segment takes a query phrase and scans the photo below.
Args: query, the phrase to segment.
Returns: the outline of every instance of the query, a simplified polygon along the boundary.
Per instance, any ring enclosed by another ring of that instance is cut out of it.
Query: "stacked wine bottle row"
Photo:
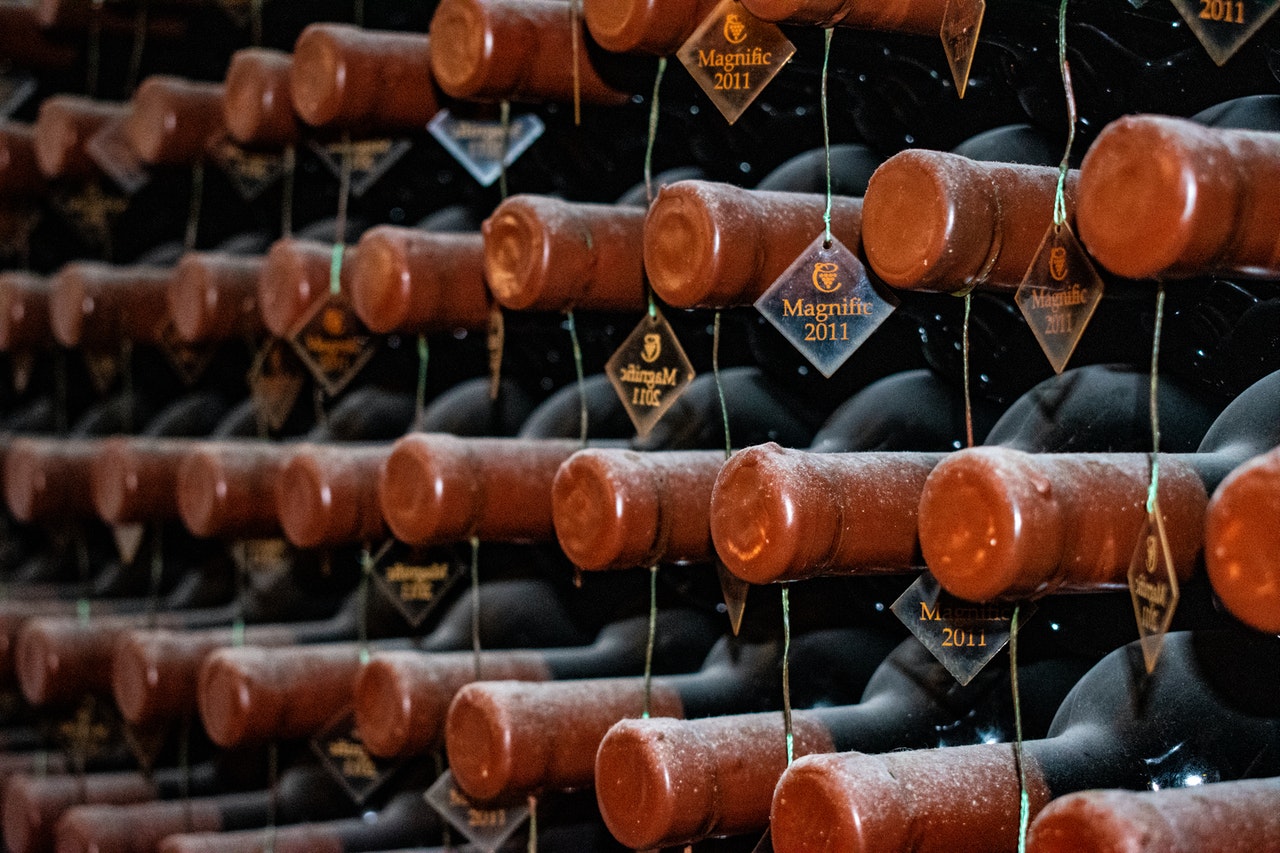
[[[962,102],[936,43],[949,3],[904,1],[871,11],[848,1],[441,0],[413,13],[366,4],[0,2],[0,132],[0,304],[3,542],[0,546],[0,826],[10,851],[490,850],[997,851],[1033,850],[1280,851],[1280,570],[1271,558],[1280,483],[1278,300],[1280,112],[1257,79],[1246,55],[1220,72],[1186,50],[1141,63],[1124,43],[1194,45],[1174,14],[1084,5],[1069,30],[1083,122],[1071,169],[1062,168],[1052,5],[992,13]],[[801,51],[731,129],[691,81],[657,63],[709,34],[728,42],[773,20]],[[425,129],[494,142],[493,186],[481,187]],[[854,351],[820,364],[874,314],[873,299],[899,304]],[[826,64],[835,145],[823,151],[817,76]],[[1036,338],[1070,338],[1068,370],[1042,356]],[[1200,78],[1169,116],[1161,80]],[[495,164],[536,123],[545,135],[501,170]],[[650,112],[657,118],[652,180],[641,182]],[[205,31],[216,59],[182,48]],[[839,29],[825,64],[819,26]]]

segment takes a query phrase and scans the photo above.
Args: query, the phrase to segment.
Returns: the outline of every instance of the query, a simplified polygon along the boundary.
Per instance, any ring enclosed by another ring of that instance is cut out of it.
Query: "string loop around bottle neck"
[[[821,108],[825,165],[825,205],[823,217],[824,225],[824,247],[830,247],[833,239],[831,224],[833,202],[831,153],[828,102],[828,71],[834,28],[829,27],[824,30],[824,51],[821,78]]]
[[[1078,115],[1069,65],[1066,55],[1066,12],[1068,0],[1061,0],[1059,8],[1058,23],[1058,60],[1064,87],[1068,122],[1068,131],[1066,148],[1060,163],[1054,202],[1053,223],[1058,227],[1065,225],[1068,219],[1065,196],[1070,157],[1075,138]]]

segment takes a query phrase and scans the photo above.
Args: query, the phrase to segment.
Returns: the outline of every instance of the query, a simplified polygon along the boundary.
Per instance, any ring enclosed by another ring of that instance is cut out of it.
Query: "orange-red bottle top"
[[[4,491],[6,503],[16,519],[23,522],[81,519],[95,517],[90,485],[90,473],[93,459],[102,443],[102,439],[79,439],[20,437],[12,440],[4,455]]]
[[[95,508],[102,519],[112,525],[134,524],[178,518],[177,491],[177,474],[182,459],[194,447],[190,439],[125,436],[115,436],[105,440],[94,459],[91,475],[91,488]]]
[[[1205,524],[1205,563],[1211,583],[1217,596],[1232,614],[1255,629],[1269,633],[1280,633],[1280,576],[1269,545],[1280,545],[1280,527],[1275,522],[1275,511],[1280,509],[1280,451],[1272,451],[1249,461],[1237,468],[1220,484],[1209,503]]]
[[[379,474],[391,452],[391,445],[333,445],[307,444],[295,448],[276,479],[276,506],[281,526],[287,538],[298,547],[308,548],[330,545],[370,543],[384,539],[387,529],[379,507],[378,492]]]
[[[275,505],[276,480],[293,451],[292,446],[253,440],[196,443],[185,456],[178,469],[177,506],[184,524],[196,536],[235,539],[263,538],[278,535],[281,531]]]
[[[294,109],[302,119],[313,126],[366,131],[422,130],[438,110],[438,98],[431,72],[431,47],[427,36],[421,34],[367,30],[346,24],[320,23],[307,26],[294,45],[291,86]]]
[[[328,243],[288,237],[276,241],[270,249],[260,273],[258,285],[258,305],[265,327],[276,337],[287,337],[315,305],[329,295],[334,246]],[[350,293],[350,278],[357,252],[348,246],[343,253],[339,287],[342,292]]]
[[[240,338],[254,340],[266,330],[258,304],[258,285],[265,263],[265,257],[235,255],[222,252],[187,252],[180,260],[167,291],[167,304],[177,337],[188,343],[212,342]]]
[[[101,170],[87,150],[87,145],[94,135],[109,123],[121,119],[127,114],[128,108],[126,104],[102,101],[74,95],[55,95],[43,100],[34,126],[35,152],[40,171],[47,177],[74,180],[87,180],[100,174]]]
[[[131,100],[124,130],[131,150],[144,164],[177,166],[190,165],[204,159],[211,144],[224,134],[223,111],[224,86],[220,83],[199,82],[171,76],[154,75],[142,81]]]
[[[170,269],[148,266],[118,266],[92,261],[77,261],[65,265],[52,277],[50,319],[54,335],[63,346],[93,348],[117,346],[122,339],[151,344],[161,342],[168,321],[167,291],[174,272]]]
[[[45,179],[39,168],[35,146],[35,136],[33,128],[29,125],[16,122],[6,122],[0,128],[0,197],[8,199],[19,199],[37,197],[45,191]]]
[[[0,273],[0,351],[16,353],[25,351],[46,349],[52,346],[52,336],[49,320],[50,284],[46,278],[27,273],[10,271]]]
[[[582,8],[585,23],[596,42],[607,51],[618,53],[640,53],[664,56],[675,54],[717,5],[720,0],[584,0]]]
[[[237,51],[232,55],[225,78],[225,95],[222,103],[224,124],[233,140],[247,148],[278,149],[297,142],[300,137],[300,126],[294,110],[291,83],[292,56],[282,51],[264,48],[246,48]]]
[[[464,329],[477,331],[486,328],[490,313],[490,297],[483,273],[483,239],[479,233],[436,233],[389,225],[380,225],[365,231],[358,244],[350,278],[354,308],[367,327],[374,332],[420,333]]]

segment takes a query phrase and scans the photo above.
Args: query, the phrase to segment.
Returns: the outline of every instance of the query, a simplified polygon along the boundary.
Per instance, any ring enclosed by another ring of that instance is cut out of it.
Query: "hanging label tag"
[[[641,438],[646,436],[692,382],[695,375],[692,365],[667,321],[656,307],[652,316],[647,313],[605,365],[606,373]]]
[[[11,380],[15,391],[20,395],[25,393],[33,376],[36,360],[34,353],[28,351],[24,352],[14,352],[10,353]],[[0,530],[0,536],[4,531]]]
[[[76,192],[71,194],[60,192],[53,194],[54,208],[85,242],[96,248],[106,247],[110,241],[111,230],[117,218],[124,212],[128,205],[128,198],[116,192],[106,192],[98,180],[91,180]]]
[[[401,762],[380,759],[370,754],[357,733],[354,711],[348,707],[333,718],[310,742],[310,746],[327,772],[338,782],[357,805],[362,805],[395,773]]]
[[[265,431],[281,430],[295,404],[305,382],[304,368],[291,348],[281,339],[272,338],[267,341],[259,351],[248,374],[248,382],[260,427]]]
[[[872,283],[862,262],[836,238],[826,247],[821,234],[755,303],[755,307],[826,377],[830,377],[897,307],[899,301],[890,291],[880,294]]]
[[[0,122],[12,116],[37,90],[37,83],[36,78],[28,74],[10,73],[0,74]]]
[[[355,140],[350,143],[351,155],[351,194],[358,198],[362,196],[412,148],[413,142],[408,138]],[[332,173],[334,177],[340,179],[345,145],[341,142],[324,145],[312,140],[307,144]]]
[[[135,562],[147,530],[143,524],[112,525],[112,536],[117,548],[117,552],[123,565],[132,566]]]
[[[373,576],[379,589],[414,629],[420,626],[439,605],[441,600],[452,587],[469,573],[470,561],[469,551],[464,555],[460,547],[452,546],[429,548],[412,547],[390,539],[371,559],[374,570]]]
[[[481,186],[490,187],[499,177],[504,167],[509,167],[545,132],[545,123],[535,114],[525,114],[512,117],[506,127],[498,120],[460,118],[453,115],[447,108],[438,112],[427,125],[428,131]]]
[[[301,320],[288,339],[304,365],[329,396],[339,395],[374,354],[374,337],[362,324],[346,294],[331,294],[315,305]]]
[[[1103,296],[1104,284],[1092,262],[1079,243],[1069,224],[1050,226],[1015,296],[1015,300],[1055,371],[1062,373]]]
[[[792,57],[797,50],[776,25],[759,20],[736,0],[723,0],[699,26],[678,52],[678,58],[731,125],[735,122]]]
[[[891,610],[962,686],[968,684],[1010,640],[1014,604],[1000,602],[977,604],[959,599],[943,590],[931,573],[925,572],[892,605]],[[1020,624],[1024,624],[1035,612],[1035,604],[1023,603]]]
[[[496,853],[529,818],[528,804],[523,804],[507,808],[483,808],[475,806],[453,782],[451,772],[446,770],[426,792],[424,798],[441,816],[466,837],[469,843],[484,853]]]
[[[251,584],[253,578],[271,573],[280,574],[287,573],[293,565],[295,552],[292,546],[283,538],[268,538],[264,539],[238,540],[231,545],[231,555],[238,568],[249,578]]]
[[[966,91],[986,6],[985,0],[948,0],[941,26],[940,33],[944,49],[957,91],[958,97],[963,98]]]
[[[1180,597],[1179,585],[1158,502],[1154,512],[1149,514],[1145,520],[1128,571],[1128,581],[1145,663],[1149,673],[1154,670]]]
[[[732,632],[736,637],[740,630],[745,610],[747,599],[751,584],[737,577],[728,571],[721,561],[717,559],[716,564],[725,610],[729,618]]]
[[[125,120],[121,118],[110,122],[99,130],[86,144],[86,150],[97,165],[129,196],[135,195],[150,181],[150,174],[130,148],[124,130]]]
[[[1212,59],[1217,65],[1222,66],[1261,28],[1280,6],[1280,0],[1172,0],[1173,4]]]
[[[223,137],[210,146],[210,155],[228,177],[239,195],[247,202],[253,202],[281,178],[285,170],[285,157],[280,153],[249,152],[238,146],[228,137]]]

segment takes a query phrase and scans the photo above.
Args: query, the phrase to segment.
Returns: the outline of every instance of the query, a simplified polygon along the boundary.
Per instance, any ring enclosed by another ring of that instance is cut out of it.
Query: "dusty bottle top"
[[[645,209],[627,206],[568,202],[546,196],[518,195],[504,200],[483,224],[485,277],[496,301],[513,310],[569,310],[576,307],[606,311],[642,311],[647,304],[644,284],[643,243]]]
[[[287,538],[294,544],[302,548],[373,542],[387,535],[379,505],[379,473],[391,452],[391,445],[366,445],[362,446],[306,444],[296,446],[277,477],[275,503],[281,526]]]
[[[119,266],[93,261],[76,261],[64,265],[51,279],[51,326],[58,341],[68,347],[100,348],[118,346],[122,339],[149,344],[160,343],[168,318],[167,292],[174,272],[170,269],[148,266]]]
[[[64,70],[78,62],[79,52],[75,46],[51,37],[40,20],[38,8],[18,0],[5,0],[0,6],[0,55],[4,55],[15,67],[49,71]]]
[[[16,775],[8,778],[3,785],[3,828],[7,845],[13,853],[39,853],[50,850],[55,823],[64,810],[78,803],[87,802],[107,804],[142,802],[160,796],[160,788],[143,774],[134,772],[115,772],[74,775]]]
[[[919,535],[925,561],[944,588],[964,600],[1019,599],[1056,592],[1076,592],[1124,588],[1133,551],[1147,517],[1145,508],[1150,480],[1150,459],[1148,454],[1030,454],[1006,448],[987,447],[962,450],[939,462],[924,486],[919,505]],[[1187,456],[1162,455],[1160,470],[1159,503],[1174,563],[1182,581],[1190,579],[1202,541],[1203,519],[1208,498],[1202,481]]]
[[[300,127],[294,109],[291,85],[292,56],[282,51],[264,48],[246,48],[237,51],[232,55],[225,78],[225,95],[222,103],[224,123],[231,137],[239,144],[250,148],[279,149],[299,141]]]
[[[639,452],[623,450],[589,449],[577,452],[561,465],[553,482],[552,499],[556,535],[566,555],[579,567],[591,570],[649,566],[659,562],[704,562],[713,558],[709,514],[712,486],[725,458],[722,451]]]
[[[1280,451],[1273,451],[1246,462],[1231,473],[1218,487],[1209,503],[1205,524],[1205,564],[1215,593],[1231,613],[1252,627],[1268,633],[1280,633],[1280,585],[1276,581],[1276,569],[1268,546],[1280,533],[1273,521],[1273,510],[1280,505]]]
[[[958,292],[976,285],[985,289],[1016,291],[1052,223],[1058,168],[982,162],[951,153],[915,149],[902,152],[884,162],[871,177],[864,199],[862,226],[863,251],[870,267],[887,283],[895,287],[941,292]],[[1067,182],[1067,208],[1073,211],[1078,172],[1072,171]]]
[[[36,157],[41,171],[47,178],[62,178],[70,180],[86,180],[98,176],[101,170],[85,148],[90,139],[108,123],[121,119],[128,113],[127,104],[102,101],[74,95],[56,95],[43,100],[34,127]]]
[[[487,541],[549,541],[554,535],[551,488],[558,466],[582,445],[577,441],[546,439],[464,438],[441,434],[418,433],[400,439],[387,459],[377,491],[386,523],[396,537],[410,544],[437,544],[462,541],[474,535]]]
[[[691,180],[663,187],[649,210],[644,227],[644,266],[655,292],[668,304],[678,307],[724,307],[753,304],[823,231],[823,213],[827,202],[823,195],[746,190],[728,184]],[[835,197],[832,210],[832,234],[852,251],[859,251],[862,201],[855,198]]]
[[[479,330],[486,328],[490,313],[490,297],[483,270],[483,237],[477,233],[436,233],[389,225],[378,225],[364,232],[357,245],[351,275],[352,302],[358,315],[370,330],[380,333],[396,332],[417,333],[462,329]]]
[[[101,445],[101,439],[81,439],[20,437],[13,440],[4,455],[4,488],[6,503],[16,519],[26,523],[64,519],[80,519],[96,517],[91,495],[90,476],[92,461]]]
[[[0,195],[6,198],[26,198],[38,196],[45,190],[45,180],[39,168],[36,151],[34,130],[30,125],[14,122],[6,122],[0,129]]]
[[[743,4],[752,14],[766,21],[827,27],[834,26],[901,32],[935,36],[939,35],[948,4],[946,0],[893,0],[887,3],[867,4],[851,0],[744,0]]]
[[[826,574],[902,572],[921,565],[916,530],[918,497],[930,470],[942,458],[941,454],[899,452],[826,454],[784,449],[772,443],[742,450],[725,463],[715,483],[711,501],[711,530],[717,553],[731,573],[753,583],[776,582]]]
[[[574,39],[578,41],[580,95],[583,102],[615,105],[627,102],[630,93],[618,90],[602,78],[584,44],[581,29],[572,29],[570,6],[561,0],[442,0],[433,16],[430,29],[432,49],[431,64],[434,76],[441,89],[451,97],[477,101],[509,100],[522,102],[569,101],[573,98],[573,67]]]
[[[91,474],[91,488],[94,505],[102,519],[111,525],[131,524],[178,518],[177,491],[177,476],[180,463],[194,445],[190,440],[147,437],[115,436],[105,439],[94,459]]]
[[[264,257],[235,255],[222,252],[187,252],[179,262],[167,292],[167,303],[177,336],[183,341],[191,343],[221,341],[237,338],[256,339],[265,329],[257,301],[259,280],[266,262]]]
[[[583,17],[592,36],[606,50],[617,53],[642,53],[663,56],[674,54],[688,39],[720,0],[612,0],[583,0]]]
[[[137,850],[154,850],[169,835],[185,832],[191,833],[214,832],[224,829],[224,813],[207,798],[200,797],[183,800],[156,800],[122,805],[74,804],[63,812],[56,825],[56,849],[64,853],[133,853]],[[253,794],[232,795],[238,802],[247,803]]]
[[[33,274],[15,271],[0,272],[0,351],[13,353],[26,351],[47,349],[52,345],[49,319],[50,285],[47,279]]]
[[[202,442],[195,444],[182,460],[178,469],[177,506],[184,524],[195,536],[242,539],[278,536],[281,530],[275,506],[275,482],[293,451],[292,446],[244,439],[244,441]]]
[[[1113,850],[1128,853],[1195,853],[1212,850],[1221,853],[1248,853],[1273,849],[1280,834],[1280,780],[1272,778],[1221,782],[1155,791],[1094,790],[1068,794],[1049,803],[1030,827],[1027,844],[1028,853],[1108,853]]]
[[[276,241],[269,251],[258,281],[258,306],[267,330],[279,337],[287,337],[313,306],[329,294],[333,251],[333,245],[316,241],[287,237]],[[349,247],[344,251],[340,279],[340,290],[350,294],[350,279],[356,253]]]
[[[1094,258],[1113,273],[1132,278],[1178,278],[1223,273],[1272,278],[1280,271],[1280,244],[1269,224],[1280,212],[1280,199],[1257,189],[1280,180],[1280,134],[1207,128],[1186,120],[1156,116],[1128,116],[1112,122],[1101,132],[1082,162],[1077,216],[1080,237]]]
[[[294,109],[303,120],[314,126],[372,131],[421,130],[438,110],[436,87],[431,75],[431,47],[427,36],[415,33],[372,31],[345,24],[319,23],[307,26],[294,45],[291,86]]]
[[[224,133],[223,114],[224,86],[220,83],[198,82],[170,76],[154,75],[142,81],[130,102],[130,111],[124,128],[130,149],[145,164],[175,166],[190,165],[204,159],[210,145]]]

